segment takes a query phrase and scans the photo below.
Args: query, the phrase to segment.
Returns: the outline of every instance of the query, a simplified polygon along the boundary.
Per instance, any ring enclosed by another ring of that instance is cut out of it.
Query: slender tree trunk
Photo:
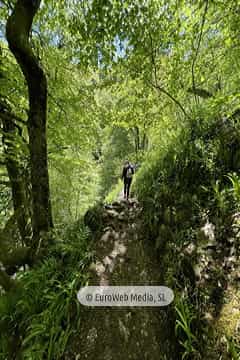
[[[24,169],[22,169],[16,158],[17,154],[14,144],[17,136],[16,132],[16,128],[13,120],[8,116],[6,117],[2,116],[3,129],[4,133],[2,140],[4,145],[5,161],[12,192],[12,197],[15,219],[16,219],[23,245],[30,245],[31,233],[30,213],[26,193],[27,185],[25,182]]]
[[[17,61],[20,66],[28,85],[29,101],[29,110],[28,125],[29,141],[30,157],[33,211],[32,219],[33,231],[33,248],[37,248],[39,244],[41,232],[45,232],[49,230],[52,225],[52,219],[49,188],[49,182],[47,158],[46,124],[47,112],[47,82],[45,74],[33,52],[29,40],[29,36],[32,25],[33,19],[39,8],[41,0],[17,0],[16,4],[12,13],[7,22],[6,33],[9,46]]]
[[[135,126],[133,132],[134,130],[134,136],[135,148],[136,160],[138,160],[138,156],[140,148],[140,144],[139,129],[137,126]]]
[[[141,148],[144,152],[145,151],[146,145],[146,133],[145,132],[143,133],[142,142]]]
[[[136,146],[138,152],[140,148],[140,138],[139,129],[136,125],[135,129],[136,131]]]

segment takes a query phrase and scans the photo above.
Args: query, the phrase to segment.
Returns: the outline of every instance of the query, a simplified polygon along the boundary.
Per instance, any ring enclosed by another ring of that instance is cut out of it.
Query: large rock
[[[90,228],[90,230],[94,232],[101,229],[103,224],[103,210],[101,205],[96,205],[88,210],[85,214],[84,217],[84,224]]]
[[[114,218],[114,219],[118,217],[119,213],[115,210],[114,209],[110,210],[107,210],[107,213],[108,217],[113,218]]]

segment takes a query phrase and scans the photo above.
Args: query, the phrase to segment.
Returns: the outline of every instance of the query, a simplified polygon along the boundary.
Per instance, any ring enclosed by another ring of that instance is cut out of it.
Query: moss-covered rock
[[[92,232],[95,232],[101,229],[103,225],[103,207],[99,204],[96,205],[88,210],[85,214],[84,217],[84,224],[89,227]]]

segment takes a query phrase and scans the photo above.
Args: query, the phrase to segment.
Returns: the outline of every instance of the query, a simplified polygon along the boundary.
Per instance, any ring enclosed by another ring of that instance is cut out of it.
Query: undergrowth
[[[123,182],[119,179],[118,183],[114,185],[105,198],[105,200],[104,200],[107,204],[111,204],[113,202],[117,200],[123,189]]]
[[[239,211],[240,187],[240,176],[239,172],[240,162],[239,157],[235,156],[234,150],[240,147],[240,125],[238,120],[229,118],[227,123],[220,119],[200,119],[196,118],[185,125],[179,133],[168,142],[167,146],[155,148],[147,155],[146,159],[136,177],[135,190],[143,208],[143,215],[142,219],[146,238],[154,244],[159,260],[159,265],[165,284],[173,288],[178,299],[183,295],[187,298],[187,302],[176,302],[175,307],[176,326],[175,331],[180,347],[180,358],[185,359],[197,359],[207,356],[208,338],[205,331],[206,327],[201,317],[207,309],[207,296],[204,289],[199,290],[198,297],[194,295],[196,283],[196,277],[193,266],[196,259],[193,254],[188,262],[183,263],[183,250],[189,245],[197,247],[200,241],[199,230],[207,222],[212,223],[216,231],[214,235],[218,244],[224,246],[227,237],[231,236],[231,227],[233,215]],[[236,353],[240,356],[237,345],[230,342],[226,353]]]
[[[79,330],[81,319],[81,306],[77,299],[76,294],[80,287],[86,284],[88,277],[86,267],[91,260],[92,256],[89,246],[89,232],[80,221],[64,229],[59,229],[54,233],[55,243],[49,250],[48,256],[44,260],[33,269],[19,272],[17,276],[19,283],[18,289],[13,293],[6,294],[0,297],[0,359],[32,359],[36,360],[45,359],[58,359],[62,358],[69,340],[74,333]]]

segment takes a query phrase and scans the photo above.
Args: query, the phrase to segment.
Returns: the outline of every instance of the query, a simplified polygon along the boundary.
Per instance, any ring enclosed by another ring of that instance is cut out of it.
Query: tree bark
[[[37,249],[41,236],[41,232],[47,232],[53,224],[52,219],[50,198],[47,156],[46,124],[47,114],[47,82],[45,74],[33,52],[29,40],[29,36],[32,25],[33,19],[39,8],[41,0],[18,0],[11,15],[8,19],[6,29],[6,33],[9,46],[17,61],[20,66],[28,85],[29,103],[28,127],[31,171],[33,219],[32,220],[33,232],[33,248]]]
[[[134,132],[135,148],[136,158],[138,158],[138,154],[140,149],[140,139],[139,130],[138,126],[135,126],[134,128]]]
[[[5,116],[0,114],[1,119],[2,117],[3,129],[3,134],[2,141],[4,146],[5,162],[12,192],[12,197],[14,212],[21,238],[24,245],[30,245],[31,233],[30,213],[29,209],[26,193],[27,184],[25,182],[24,169],[22,168],[17,160],[17,152],[14,145],[14,141],[16,141],[16,128],[14,122],[10,116]]]
[[[146,150],[147,146],[147,136],[145,132],[143,133],[142,142],[141,148],[144,152]]]

